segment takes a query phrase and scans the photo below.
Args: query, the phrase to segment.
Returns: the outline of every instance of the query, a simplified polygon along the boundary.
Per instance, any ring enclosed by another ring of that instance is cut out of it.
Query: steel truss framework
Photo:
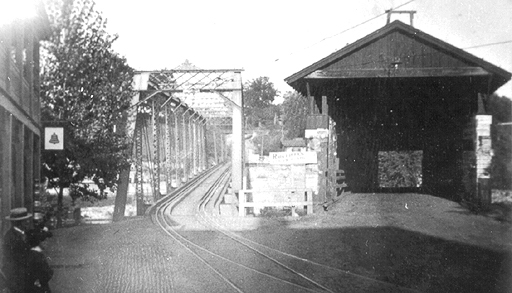
[[[242,95],[241,70],[221,70],[182,69],[178,70],[145,71],[136,72],[134,79],[134,87],[136,91],[129,116],[127,128],[128,134],[134,134],[134,150],[137,214],[143,214],[146,206],[158,200],[162,195],[171,191],[208,168],[211,164],[217,164],[227,159],[226,142],[226,134],[232,134],[231,156],[232,170],[232,187],[235,192],[242,188],[242,166],[243,134],[242,115],[243,104]]]

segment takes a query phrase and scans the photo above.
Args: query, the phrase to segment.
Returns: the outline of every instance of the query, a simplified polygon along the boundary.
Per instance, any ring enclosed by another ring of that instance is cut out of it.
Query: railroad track
[[[220,221],[216,217],[217,213],[212,213],[213,210],[218,210],[218,206],[227,187],[230,177],[230,170],[226,166],[222,166],[199,178],[193,183],[159,201],[150,211],[154,223],[161,227],[169,236],[197,259],[235,292],[414,292],[418,292],[413,290],[325,265],[265,246],[245,238],[224,228]],[[175,216],[172,211],[187,197],[192,195],[196,187],[207,181],[210,186],[204,194],[199,195],[194,210],[187,215],[185,226],[203,227],[202,233],[192,232],[178,222],[184,219],[183,215]]]

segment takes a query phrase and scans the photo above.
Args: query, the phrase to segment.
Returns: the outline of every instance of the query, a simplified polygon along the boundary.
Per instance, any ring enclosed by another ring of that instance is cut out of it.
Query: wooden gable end
[[[325,68],[327,70],[352,69],[374,69],[389,68],[396,62],[399,67],[408,68],[427,68],[450,67],[469,67],[474,65],[456,58],[435,48],[399,31],[394,31],[374,41],[350,54]]]
[[[331,63],[307,76],[311,78],[357,78],[380,77],[408,77],[451,76],[469,76],[488,75],[489,73],[481,67],[471,61],[463,59],[448,51],[429,43],[406,32],[394,30],[357,48]]]
[[[415,77],[419,78],[430,77],[479,77],[475,79],[481,83],[482,91],[493,92],[512,78],[512,74],[486,61],[397,20],[386,26],[306,67],[285,79],[285,81],[295,89],[303,94],[307,92],[307,82],[315,80],[336,79],[378,78],[393,77],[406,78]]]

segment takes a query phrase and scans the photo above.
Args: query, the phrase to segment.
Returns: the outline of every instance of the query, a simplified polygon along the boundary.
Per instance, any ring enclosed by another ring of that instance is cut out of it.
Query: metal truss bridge
[[[137,214],[142,215],[148,205],[153,204],[164,195],[171,192],[210,167],[231,159],[232,171],[232,191],[242,190],[243,150],[243,109],[241,69],[217,69],[213,70],[193,69],[176,69],[174,70],[148,71],[137,71],[133,79],[135,92],[125,128],[129,136],[133,137],[133,147],[132,154],[133,162],[131,170],[122,174],[118,192],[127,194],[129,183],[134,181],[137,204]]]

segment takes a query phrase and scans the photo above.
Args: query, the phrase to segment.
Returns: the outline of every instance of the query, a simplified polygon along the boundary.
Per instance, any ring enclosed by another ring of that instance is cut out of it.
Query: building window
[[[17,38],[19,35],[18,31],[18,27],[16,25],[12,25],[12,30],[10,42],[10,55],[12,63],[15,66],[17,66],[17,49],[18,45],[17,44],[18,42]]]
[[[23,74],[25,80],[26,80],[30,87],[32,87],[33,73],[33,68],[34,64],[33,59],[33,41],[31,32],[29,30],[25,30],[24,38],[24,42],[22,52]]]
[[[24,200],[24,206],[31,210],[33,183],[33,133],[25,125],[24,129],[23,152],[24,150],[23,159],[23,182],[24,190],[23,188]]]
[[[9,165],[10,153],[10,114],[2,107],[0,107],[0,139],[0,161],[0,206],[2,215],[8,215],[10,208],[10,194],[11,194],[9,186],[10,182],[10,176],[11,174]],[[1,216],[0,221],[2,221],[2,231],[5,231],[7,225],[9,225],[5,222]]]
[[[40,137],[34,133],[33,136],[33,163],[32,161],[33,167],[33,181],[34,183],[36,179],[40,181],[40,174],[41,170],[40,163]]]
[[[11,197],[11,207],[19,207],[23,206],[23,126],[21,122],[12,115],[12,124],[11,157],[11,170],[12,174]]]

